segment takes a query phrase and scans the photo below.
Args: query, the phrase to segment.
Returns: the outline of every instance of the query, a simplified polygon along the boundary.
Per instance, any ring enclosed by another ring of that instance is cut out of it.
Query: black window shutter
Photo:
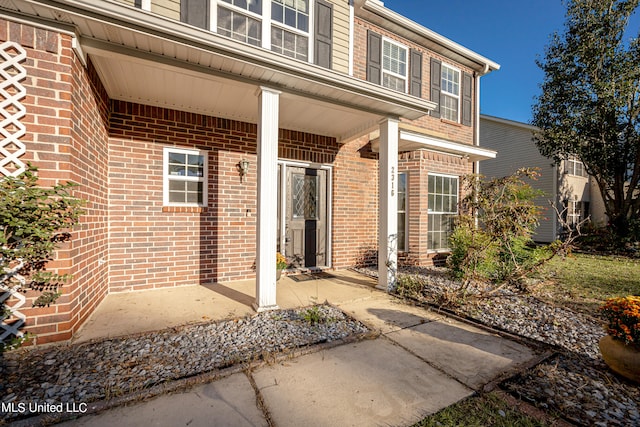
[[[181,5],[180,18],[182,22],[205,29],[209,29],[209,0],[181,0]]]
[[[417,97],[422,97],[422,54],[419,50],[411,49],[411,61],[410,68],[411,66],[410,85],[410,94]]]
[[[431,116],[439,118],[440,116],[440,104],[441,82],[441,61],[436,59],[432,58],[430,64],[431,68],[430,73],[430,93],[431,101],[437,104],[435,109],[431,111]]]
[[[321,0],[316,0],[315,29],[315,45],[314,54],[315,64],[327,68],[332,68],[332,5]]]
[[[368,30],[367,35],[367,81],[377,84],[381,84],[382,51],[382,36],[370,30]]]
[[[462,85],[462,124],[466,126],[471,126],[473,122],[472,113],[473,95],[472,97],[473,89],[473,77],[470,73],[463,72]]]

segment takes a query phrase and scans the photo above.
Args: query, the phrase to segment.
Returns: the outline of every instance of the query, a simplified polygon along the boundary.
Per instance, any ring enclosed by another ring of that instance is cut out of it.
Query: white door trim
[[[333,165],[306,162],[284,159],[278,159],[278,165],[280,172],[281,181],[279,190],[281,195],[280,200],[280,210],[281,214],[279,219],[280,223],[280,248],[282,253],[286,256],[286,245],[284,244],[286,236],[286,187],[286,179],[287,167],[299,167],[312,169],[327,170],[327,198],[326,202],[327,206],[326,223],[326,250],[327,254],[325,267],[332,268],[332,209],[332,177]]]

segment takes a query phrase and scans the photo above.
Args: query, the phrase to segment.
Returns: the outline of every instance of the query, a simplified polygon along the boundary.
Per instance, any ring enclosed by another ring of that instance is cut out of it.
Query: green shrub
[[[491,283],[495,284],[518,283],[524,278],[536,271],[560,249],[561,244],[557,243],[548,247],[539,247],[534,244],[532,237],[541,213],[540,209],[533,200],[543,194],[539,191],[534,189],[529,182],[537,178],[537,171],[528,169],[521,169],[511,176],[487,180],[475,175],[464,177],[463,184],[466,189],[466,194],[461,203],[461,213],[449,241],[452,253],[446,262],[453,276],[463,280],[462,290],[474,283]]]
[[[43,292],[34,302],[34,306],[45,306],[53,303],[60,294],[57,289],[63,282],[69,279],[69,275],[60,275],[45,271],[47,262],[53,259],[54,251],[60,243],[68,241],[71,237],[70,230],[77,222],[82,213],[81,206],[84,202],[71,196],[72,183],[59,184],[51,188],[38,187],[37,169],[30,165],[20,177],[5,177],[0,180],[0,284],[5,289],[25,291],[31,289]],[[12,315],[12,309],[3,302],[0,306],[0,323]],[[6,344],[13,347],[15,343],[22,341],[21,336]],[[0,342],[0,352],[5,346]]]

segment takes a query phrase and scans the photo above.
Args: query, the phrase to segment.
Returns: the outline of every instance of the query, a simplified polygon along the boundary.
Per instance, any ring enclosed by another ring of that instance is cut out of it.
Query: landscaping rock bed
[[[163,331],[86,343],[61,345],[44,348],[21,350],[2,355],[0,362],[0,394],[5,402],[65,404],[69,402],[84,403],[108,398],[136,391],[167,381],[190,377],[203,373],[291,351],[298,348],[368,334],[368,329],[336,308],[328,305],[322,305],[312,309],[299,309],[260,313],[248,318],[220,322],[184,326]],[[10,419],[17,414],[0,414],[0,421]]]
[[[602,322],[586,315],[548,304],[531,296],[523,295],[505,288],[497,297],[483,300],[476,304],[462,305],[454,310],[459,315],[470,318],[489,326],[555,346],[558,350],[556,355],[523,374],[502,385],[505,389],[525,401],[579,425],[598,426],[640,426],[640,387],[613,374],[601,359],[598,344],[599,339],[605,335]],[[422,302],[437,305],[445,293],[450,292],[460,286],[447,275],[446,268],[407,268],[401,270],[401,274],[411,276],[422,285]],[[359,269],[363,273],[377,277],[377,271],[370,269]]]

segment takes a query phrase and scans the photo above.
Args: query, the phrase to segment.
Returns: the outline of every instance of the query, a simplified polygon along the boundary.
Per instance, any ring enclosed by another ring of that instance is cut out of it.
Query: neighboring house
[[[604,222],[604,206],[597,185],[587,174],[582,163],[574,157],[569,157],[558,166],[553,164],[553,160],[540,155],[533,138],[536,127],[523,123],[485,115],[480,116],[480,140],[482,146],[498,151],[499,157],[482,163],[480,170],[481,174],[490,177],[500,177],[510,175],[521,167],[538,168],[540,176],[533,186],[546,194],[535,201],[544,210],[543,217],[534,236],[534,240],[540,242],[550,242],[560,237],[565,231],[553,206],[557,207],[563,219],[569,226],[574,227],[587,218],[596,223]]]
[[[79,183],[76,195],[87,200],[86,212],[68,245],[60,250],[51,267],[74,276],[55,306],[41,310],[25,309],[29,328],[41,343],[69,338],[109,293],[256,278],[256,310],[276,309],[275,254],[283,251],[295,269],[338,269],[365,263],[379,263],[381,288],[394,285],[397,261],[424,265],[445,248],[460,194],[459,176],[475,171],[478,161],[495,157],[495,152],[479,147],[479,77],[498,69],[499,65],[390,10],[377,0],[51,0],[6,0],[0,3],[2,82],[15,95],[11,105],[1,104],[5,117],[13,115],[13,131],[25,130],[2,144],[0,172],[17,175],[27,160],[38,166],[44,184],[68,180]]]

